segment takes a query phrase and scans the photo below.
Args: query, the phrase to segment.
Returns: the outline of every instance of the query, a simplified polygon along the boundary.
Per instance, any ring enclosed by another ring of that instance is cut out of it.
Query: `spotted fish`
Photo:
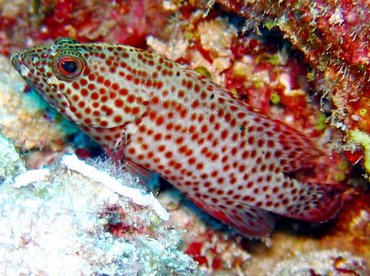
[[[62,38],[49,45],[25,49],[12,55],[11,62],[25,80],[54,108],[75,123],[86,133],[103,146],[109,155],[116,160],[126,160],[137,166],[157,173],[180,190],[205,212],[233,227],[246,237],[263,237],[270,233],[274,225],[275,214],[313,222],[322,222],[332,218],[341,206],[341,191],[333,185],[321,185],[313,183],[302,183],[286,174],[296,171],[309,160],[323,154],[311,140],[296,130],[280,122],[270,119],[243,103],[223,88],[208,79],[177,63],[155,54],[126,46],[100,43],[83,44],[68,38]]]

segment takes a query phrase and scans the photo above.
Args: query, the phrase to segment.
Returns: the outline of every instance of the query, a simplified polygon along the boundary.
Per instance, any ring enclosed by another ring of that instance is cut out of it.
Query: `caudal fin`
[[[291,178],[283,173],[277,173],[275,174],[271,174],[271,181],[268,188],[262,190],[259,194],[255,196],[256,201],[253,205],[280,215],[312,222],[322,222],[331,219],[339,210],[342,204],[342,199],[343,187],[337,185],[323,184],[303,183]]]
[[[342,203],[342,190],[337,186],[326,184],[316,184],[302,183],[286,175],[285,173],[293,172],[307,165],[311,159],[326,154],[316,146],[312,139],[297,130],[277,121],[271,126],[271,122],[266,119],[263,123],[268,126],[265,131],[270,131],[269,135],[266,134],[272,146],[261,150],[263,152],[269,152],[272,158],[264,160],[266,166],[277,169],[265,172],[267,181],[260,184],[261,188],[257,189],[258,193],[251,194],[248,190],[244,191],[249,197],[253,197],[254,201],[251,205],[285,216],[315,222],[323,222],[333,217],[341,207]],[[259,176],[251,176],[250,179],[255,179],[256,183]]]
[[[342,205],[342,198],[343,188],[336,185],[325,184],[303,183],[305,184],[300,184],[306,187],[300,191],[302,191],[297,201],[293,202],[284,215],[292,218],[301,219],[306,221],[315,222],[324,222],[334,217],[340,209]]]

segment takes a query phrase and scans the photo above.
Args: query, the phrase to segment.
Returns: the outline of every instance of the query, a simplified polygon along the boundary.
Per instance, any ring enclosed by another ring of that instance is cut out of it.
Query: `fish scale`
[[[270,233],[274,225],[275,214],[315,222],[325,221],[333,217],[341,206],[341,189],[333,185],[302,183],[286,174],[297,170],[311,159],[323,154],[311,140],[293,128],[263,115],[239,100],[219,85],[183,66],[158,55],[126,46],[100,43],[82,44],[72,39],[62,38],[49,45],[26,49],[12,55],[11,61],[23,78],[47,101],[57,110],[72,121],[105,148],[108,155],[118,162],[124,159],[134,166],[156,172],[180,190],[205,212],[232,226],[246,237],[262,237]]]

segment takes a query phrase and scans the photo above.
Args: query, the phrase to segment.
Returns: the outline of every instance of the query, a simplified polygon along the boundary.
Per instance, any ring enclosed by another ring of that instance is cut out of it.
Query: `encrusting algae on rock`
[[[1,239],[0,254],[0,270],[2,275],[145,275],[202,275],[198,264],[180,250],[183,232],[174,229],[165,224],[168,214],[151,193],[146,192],[139,188],[137,177],[125,172],[113,176],[107,168],[113,165],[102,161],[89,164],[77,159],[76,155],[64,155],[60,161],[46,168],[34,170],[27,170],[24,163],[11,142],[0,135],[0,235]]]
[[[351,130],[358,128],[365,132],[370,132],[369,120],[361,116],[361,112],[370,111],[369,105],[370,101],[369,85],[370,69],[370,42],[369,35],[370,27],[369,23],[370,15],[369,2],[365,0],[349,1],[343,0],[329,1],[290,0],[272,1],[216,0],[228,9],[239,14],[246,19],[246,25],[255,27],[262,23],[268,29],[279,29],[304,55],[306,60],[312,67],[312,81],[317,91],[321,91],[324,97],[331,101],[332,117],[332,125],[339,127],[344,126],[345,130]]]
[[[105,148],[108,155],[119,164],[124,159],[136,170],[148,169],[157,173],[180,190],[204,211],[237,229],[245,237],[264,237],[270,233],[274,224],[274,214],[315,222],[323,222],[333,217],[341,206],[342,188],[335,185],[307,183],[302,183],[286,174],[296,171],[311,159],[323,154],[308,137],[280,122],[268,118],[242,102],[221,87],[176,63],[163,57],[127,46],[100,43],[82,44],[72,39],[62,38],[49,45],[26,49],[12,55],[12,63],[28,84],[35,88],[53,107],[76,124]]]

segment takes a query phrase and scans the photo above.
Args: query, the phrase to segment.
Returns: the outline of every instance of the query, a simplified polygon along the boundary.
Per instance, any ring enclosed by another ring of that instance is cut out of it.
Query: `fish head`
[[[84,44],[69,38],[56,39],[52,44],[24,49],[11,55],[11,63],[28,84],[54,108],[79,126],[99,128],[113,128],[135,120],[144,113],[146,99],[135,97],[133,101],[129,91],[137,92],[133,89],[129,90],[125,79],[120,76],[117,69],[121,63],[122,59],[128,58],[128,54],[123,53],[130,50],[120,46],[117,50],[111,44],[98,43]]]

